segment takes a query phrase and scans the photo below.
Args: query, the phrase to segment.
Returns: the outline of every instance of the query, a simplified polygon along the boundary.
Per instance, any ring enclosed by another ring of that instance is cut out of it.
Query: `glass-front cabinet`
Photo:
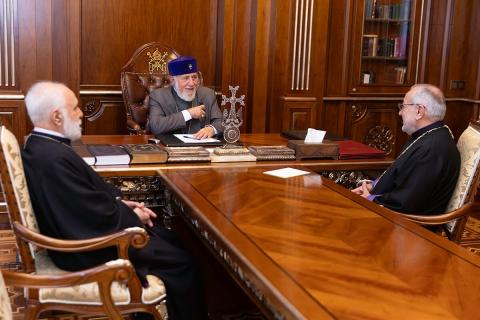
[[[352,52],[353,57],[350,89],[351,93],[400,93],[405,91],[405,86],[411,86],[415,81],[417,70],[418,48],[421,11],[420,1],[410,0],[365,0],[355,2],[356,7],[355,12]]]

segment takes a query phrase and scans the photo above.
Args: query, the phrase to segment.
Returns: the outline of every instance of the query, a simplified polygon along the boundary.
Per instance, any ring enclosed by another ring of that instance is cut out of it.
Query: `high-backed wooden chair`
[[[32,207],[30,199],[19,146],[16,139],[3,125],[0,129],[0,176],[3,190],[5,194],[9,217],[15,234],[23,271],[28,274],[47,275],[58,279],[59,283],[67,284],[70,278],[75,277],[75,273],[69,273],[56,267],[48,255],[46,249],[71,253],[94,250],[115,246],[118,250],[118,256],[122,259],[128,259],[128,245],[138,248],[145,246],[148,241],[148,236],[145,230],[137,227],[129,228],[117,233],[96,238],[79,240],[63,240],[51,238],[40,234]],[[123,314],[140,311],[151,313],[158,319],[162,319],[166,311],[165,300],[166,296],[163,282],[158,278],[152,275],[147,275],[148,287],[142,288],[140,281],[135,274],[128,281],[128,285],[123,285],[117,281],[126,278],[120,274],[114,274],[110,269],[103,273],[97,268],[81,271],[72,285],[64,288],[41,288],[37,287],[26,289],[25,295],[27,307],[25,319],[35,319],[39,313],[48,310],[63,310],[83,314],[106,315],[113,319],[121,319],[119,313]]]
[[[399,214],[407,219],[423,225],[443,225],[445,231],[449,239],[457,243],[460,242],[465,225],[472,208],[476,192],[479,185],[480,168],[479,164],[480,160],[480,124],[472,122],[462,134],[456,144],[461,156],[461,171],[455,189],[447,207],[446,213],[442,214],[425,216],[409,214]]]
[[[147,133],[146,128],[148,117],[148,101],[150,92],[158,88],[169,84],[167,62],[180,56],[174,49],[157,42],[152,42],[144,45],[137,49],[131,58],[121,70],[121,81],[122,93],[127,115],[127,129],[129,133],[135,135]]]

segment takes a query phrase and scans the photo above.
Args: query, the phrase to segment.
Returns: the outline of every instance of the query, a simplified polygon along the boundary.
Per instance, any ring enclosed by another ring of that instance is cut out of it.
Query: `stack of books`
[[[86,146],[91,155],[95,157],[95,165],[125,165],[130,163],[130,156],[122,147],[118,145],[102,144],[91,144]]]
[[[165,151],[166,151],[168,155],[167,162],[210,162],[210,155],[208,151],[203,147],[199,146],[197,147],[165,147]]]
[[[167,162],[167,152],[163,150],[163,148],[157,145],[153,144],[126,144],[122,146],[129,154],[131,158],[130,164],[136,164],[159,163],[163,163]]]
[[[280,145],[275,146],[251,146],[247,149],[256,157],[257,161],[280,160],[295,160],[295,152],[293,149]]]
[[[241,146],[232,146],[228,148],[220,147],[215,148],[213,152],[210,156],[212,162],[237,162],[252,161],[256,161],[256,157],[250,153],[249,149],[245,147]]]
[[[134,164],[157,163],[165,163],[167,160],[167,153],[159,146],[151,144],[128,144],[122,145],[100,144],[91,144],[85,145],[78,142],[72,145],[73,150],[89,165],[121,165]]]

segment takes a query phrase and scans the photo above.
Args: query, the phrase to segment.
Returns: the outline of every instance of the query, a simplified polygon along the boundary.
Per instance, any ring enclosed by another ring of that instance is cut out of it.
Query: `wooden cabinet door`
[[[393,94],[405,92],[407,88],[415,83],[417,76],[417,66],[419,42],[420,19],[422,12],[421,0],[365,0],[354,2],[352,42],[351,47],[351,60],[349,94],[370,94],[389,93]]]
[[[346,117],[345,136],[350,137],[355,140],[385,151],[388,156],[395,157],[399,152],[408,137],[401,130],[401,120],[398,115],[397,102],[372,102],[360,101],[358,102],[352,102],[346,110]]]

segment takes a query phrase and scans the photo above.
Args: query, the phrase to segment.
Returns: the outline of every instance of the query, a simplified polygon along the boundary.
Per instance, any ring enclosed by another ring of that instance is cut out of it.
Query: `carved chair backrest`
[[[167,62],[180,56],[174,49],[157,42],[148,43],[137,49],[131,58],[122,69],[121,74],[121,81],[122,93],[127,115],[127,119],[131,119],[140,125],[141,129],[145,130],[146,125],[148,118],[148,105],[149,93],[153,90],[157,88],[169,85]]]
[[[39,233],[37,221],[35,217],[30,198],[27,184],[19,145],[14,135],[7,129],[3,125],[0,128],[0,171],[2,187],[5,194],[10,222],[17,221],[31,230]],[[24,272],[34,272],[33,258],[39,249],[33,245],[24,241],[18,235],[16,239]]]
[[[446,212],[449,212],[458,209],[464,205],[473,201],[479,184],[480,168],[480,126],[475,123],[470,123],[466,130],[461,135],[457,143],[457,147],[460,153],[461,159],[460,174],[452,196],[447,206]],[[468,217],[469,216],[458,219],[451,223],[447,226],[448,230],[456,237],[460,237]]]

